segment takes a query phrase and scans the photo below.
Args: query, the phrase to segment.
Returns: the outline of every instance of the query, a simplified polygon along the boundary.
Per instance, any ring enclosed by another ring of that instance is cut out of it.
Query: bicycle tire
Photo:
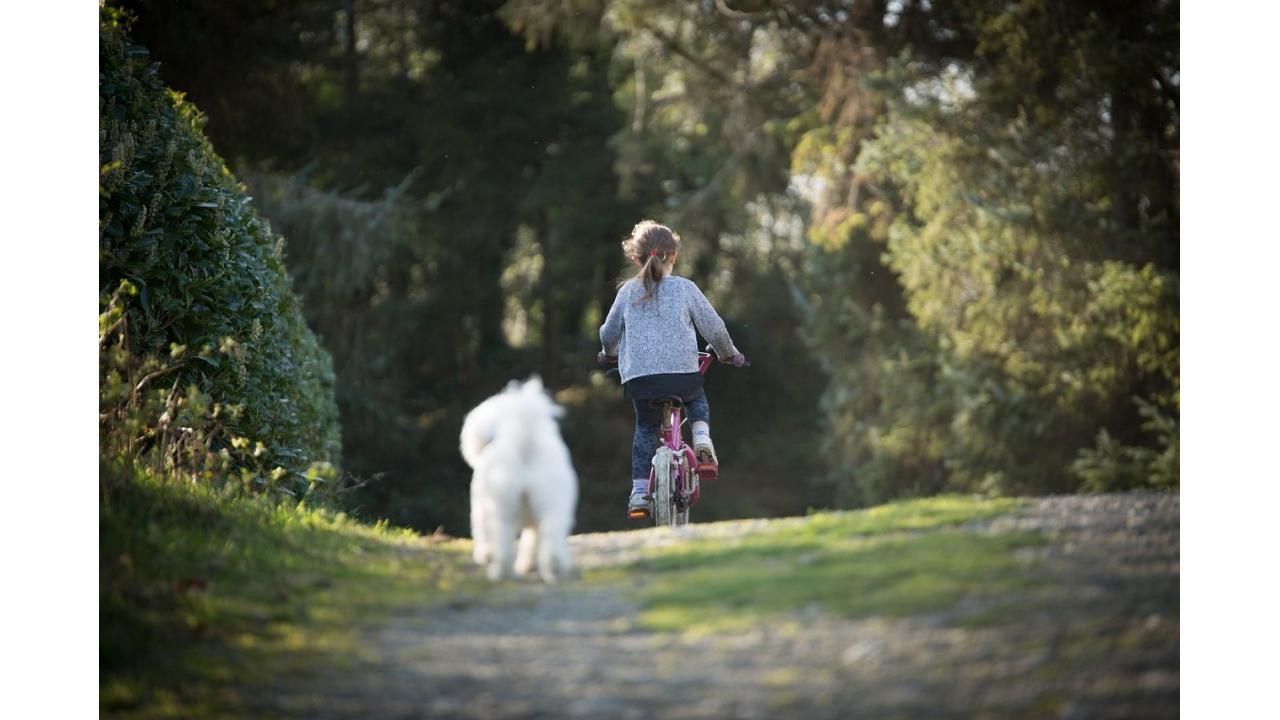
[[[676,527],[676,511],[674,499],[674,489],[675,477],[673,472],[674,464],[674,457],[672,451],[667,446],[660,446],[655,453],[653,460],[655,476],[655,487],[653,501],[653,515],[656,525]]]
[[[673,506],[674,513],[673,518],[672,527],[682,527],[690,524],[691,507],[687,506],[682,509],[679,508],[679,503],[674,502],[673,497]],[[677,473],[683,470],[682,476],[685,478],[686,483],[691,482],[691,478],[692,468],[689,467],[682,454],[678,467],[673,470],[673,478],[680,477]],[[677,492],[684,492],[686,488],[680,487]],[[673,487],[679,484],[673,483]]]

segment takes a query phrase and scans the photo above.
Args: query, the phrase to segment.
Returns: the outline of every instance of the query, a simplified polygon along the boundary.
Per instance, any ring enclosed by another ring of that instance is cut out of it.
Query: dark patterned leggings
[[[653,456],[661,440],[660,436],[662,421],[661,410],[650,406],[650,400],[633,400],[636,417],[635,433],[633,443],[633,479],[648,479]],[[710,422],[709,404],[704,391],[699,391],[697,396],[684,403],[684,415],[690,423],[698,421]]]

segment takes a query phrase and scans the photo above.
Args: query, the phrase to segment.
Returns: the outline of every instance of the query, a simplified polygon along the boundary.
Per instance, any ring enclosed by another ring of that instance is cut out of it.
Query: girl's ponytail
[[[652,297],[655,290],[663,277],[663,268],[664,260],[659,257],[656,252],[651,252],[649,256],[639,272],[645,289],[645,293],[642,299],[646,300]]]

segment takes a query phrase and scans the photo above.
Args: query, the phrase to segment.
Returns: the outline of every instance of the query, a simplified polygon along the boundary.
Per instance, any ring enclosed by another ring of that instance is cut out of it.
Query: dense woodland
[[[845,0],[533,0],[441,2],[402,0],[132,0],[107,3],[100,42],[100,358],[103,452],[183,471],[234,490],[337,503],[364,517],[465,534],[468,473],[456,448],[465,411],[512,379],[539,373],[569,411],[562,425],[581,479],[580,530],[621,527],[633,415],[615,380],[594,368],[598,327],[627,268],[618,243],[642,217],[671,225],[685,240],[678,271],[696,280],[719,310],[751,368],[713,367],[706,381],[723,480],[704,494],[700,518],[789,514],[948,491],[1024,494],[1177,486],[1179,423],[1179,15],[1177,2]]]

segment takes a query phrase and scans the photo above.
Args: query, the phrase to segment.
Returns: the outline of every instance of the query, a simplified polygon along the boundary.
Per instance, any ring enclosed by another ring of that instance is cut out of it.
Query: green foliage
[[[948,489],[1008,494],[1177,483],[1166,469],[1177,464],[1176,422],[1157,433],[1144,416],[1176,417],[1178,404],[1178,282],[1176,252],[1176,91],[1170,100],[1168,79],[1176,74],[1176,56],[1170,58],[1167,8],[1117,9],[1109,20],[1090,13],[1050,22],[1033,0],[999,12],[989,3],[962,4],[937,17],[957,39],[942,56],[931,43],[915,41],[881,61],[863,88],[836,100],[881,108],[863,133],[818,126],[807,133],[793,156],[793,168],[818,181],[804,284],[814,306],[808,326],[815,351],[836,347],[825,405],[829,457],[843,502],[863,503]],[[1115,35],[1135,34],[1124,47]],[[1147,469],[1158,455],[1162,471]],[[1097,451],[1082,451],[1098,436]]]
[[[1141,427],[1155,439],[1155,448],[1148,445],[1124,445],[1112,438],[1105,428],[1098,431],[1095,447],[1082,449],[1071,467],[1072,472],[1080,481],[1082,490],[1090,492],[1111,492],[1144,488],[1175,489],[1179,486],[1179,424],[1177,418],[1166,417],[1155,404],[1143,401],[1139,397],[1138,402],[1144,421]]]
[[[431,595],[474,586],[483,579],[466,577],[470,560],[461,544],[439,544],[402,529],[361,523],[330,509],[309,507],[263,495],[245,496],[229,486],[220,489],[120,461],[104,460],[99,472],[100,634],[100,702],[105,715],[127,717],[207,717],[246,716],[253,691],[264,693],[283,678],[313,671],[319,663],[341,668],[358,651],[357,638],[364,623],[378,621],[392,611],[416,605]]]
[[[304,475],[313,462],[336,463],[341,455],[330,359],[306,325],[284,265],[284,240],[272,232],[201,132],[204,121],[195,108],[160,83],[144,49],[128,42],[121,13],[105,8],[100,22],[100,405],[104,450],[133,458],[147,456],[166,468],[221,475],[234,469],[247,488],[273,487],[297,494],[336,480],[332,471]]]
[[[921,333],[937,344],[933,360],[919,356],[914,362],[934,363],[940,372],[930,389],[951,405],[933,417],[926,432],[943,440],[942,453],[951,487],[1008,491],[1070,489],[1064,472],[1075,452],[1104,423],[1137,410],[1124,399],[1143,391],[1168,403],[1176,402],[1177,356],[1177,276],[1098,255],[1077,241],[1080,233],[1106,233],[1106,219],[1089,216],[1062,218],[1060,208],[1100,203],[1065,179],[1085,172],[1071,165],[1087,155],[1086,147],[1057,154],[1051,147],[1074,139],[1031,131],[1018,122],[992,129],[975,154],[970,141],[974,126],[954,119],[967,133],[948,134],[948,119],[938,114],[918,121],[891,113],[874,141],[862,152],[860,167],[877,181],[900,184],[904,208],[890,229],[886,258],[902,283],[908,307]],[[917,419],[922,398],[911,398],[892,407]],[[903,415],[893,414],[894,425],[902,423]]]

